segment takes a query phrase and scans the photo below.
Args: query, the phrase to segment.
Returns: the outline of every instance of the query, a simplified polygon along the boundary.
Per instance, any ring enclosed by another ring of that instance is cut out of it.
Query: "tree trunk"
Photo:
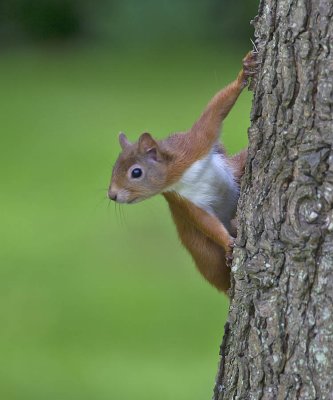
[[[333,135],[333,0],[262,0],[255,20],[256,40],[262,62],[256,85],[249,134],[249,153],[246,172],[243,178],[238,211],[238,236],[234,256],[230,311],[221,350],[221,358],[213,400],[229,399],[333,399],[333,153],[332,149]]]

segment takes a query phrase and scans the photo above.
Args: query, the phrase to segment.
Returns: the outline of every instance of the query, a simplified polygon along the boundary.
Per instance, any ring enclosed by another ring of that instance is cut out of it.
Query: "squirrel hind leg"
[[[192,256],[197,268],[203,277],[212,285],[220,291],[222,291],[227,294],[227,292],[230,286],[230,269],[227,264],[226,253],[224,249],[193,226],[186,223],[177,225],[178,232],[182,243]]]

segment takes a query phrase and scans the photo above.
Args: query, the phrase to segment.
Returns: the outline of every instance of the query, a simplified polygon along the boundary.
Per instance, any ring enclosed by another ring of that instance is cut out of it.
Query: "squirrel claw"
[[[243,81],[242,84],[242,88],[243,88],[248,85],[249,81],[250,79],[251,81],[249,86],[249,90],[252,90],[255,82],[254,82],[258,73],[258,71],[260,67],[261,62],[258,58],[258,53],[254,52],[255,51],[250,51],[245,57],[243,60],[243,67],[242,74],[241,76]]]
[[[243,60],[243,69],[245,77],[253,77],[257,72],[258,66],[259,66],[261,62],[257,59],[257,53],[255,53],[252,51],[250,51],[245,57]]]
[[[225,260],[226,258],[226,265],[229,267],[231,267],[232,262],[233,258],[233,249],[235,246],[235,240],[233,237],[232,240],[229,242],[228,247],[229,247],[226,251]]]
[[[226,258],[225,256],[226,261],[226,265],[227,267],[231,267],[233,258],[233,256],[231,252],[230,253],[226,253]]]

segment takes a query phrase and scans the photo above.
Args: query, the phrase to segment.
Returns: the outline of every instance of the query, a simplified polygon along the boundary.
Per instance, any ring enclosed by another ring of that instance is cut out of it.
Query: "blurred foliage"
[[[252,35],[252,30],[249,23],[256,13],[258,0],[201,0],[100,0],[96,2],[89,0],[1,0],[0,5],[0,32],[3,42],[8,40],[29,38],[35,40],[60,40],[84,37],[92,39],[109,40],[119,44],[143,42],[147,44],[162,41],[169,41],[193,39],[216,41],[220,42],[227,37],[229,41],[242,41]]]
[[[14,35],[14,38],[19,39],[26,37],[36,40],[63,40],[88,34],[89,22],[95,23],[93,10],[99,11],[105,2],[112,3],[108,0],[100,0],[91,8],[92,4],[90,0],[2,0],[0,4],[0,13],[1,31],[2,35],[9,39]]]
[[[77,2],[66,0],[11,0],[11,5],[16,11],[12,14],[16,15],[19,22],[25,32],[36,38],[65,38],[79,33],[81,29],[80,18],[78,11]]]

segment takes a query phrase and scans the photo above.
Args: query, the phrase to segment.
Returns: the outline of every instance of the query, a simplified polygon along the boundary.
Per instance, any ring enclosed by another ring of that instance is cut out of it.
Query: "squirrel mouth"
[[[139,197],[135,197],[135,198],[129,201],[128,200],[128,204],[132,204],[138,202],[139,201]]]

